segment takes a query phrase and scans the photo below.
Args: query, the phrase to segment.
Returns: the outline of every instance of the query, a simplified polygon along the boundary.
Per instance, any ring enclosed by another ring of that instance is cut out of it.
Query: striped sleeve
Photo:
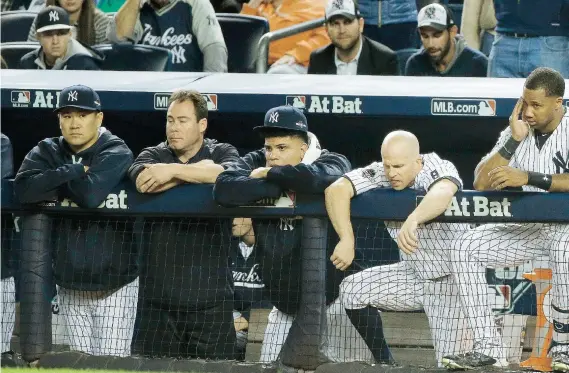
[[[109,43],[109,39],[107,37],[107,29],[109,24],[112,20],[112,16],[106,13],[105,13],[98,9],[96,9],[94,16],[95,40],[95,44],[102,44]]]
[[[417,177],[416,184],[421,189],[427,191],[437,182],[444,179],[449,180],[456,184],[459,190],[463,188],[463,183],[455,166],[449,161],[441,159],[436,153],[430,153],[423,156],[423,168]]]
[[[365,167],[354,170],[345,174],[344,177],[350,181],[353,187],[354,195],[358,195],[360,194],[376,188],[387,188],[391,186],[385,174],[383,164],[382,162],[375,162]]]
[[[484,156],[482,160],[486,159],[492,155],[498,152],[501,147],[511,138],[512,134],[512,132],[510,126],[507,126],[500,134],[498,140],[490,153]],[[513,167],[517,167],[516,158],[515,153],[514,156],[510,159],[509,166]]]

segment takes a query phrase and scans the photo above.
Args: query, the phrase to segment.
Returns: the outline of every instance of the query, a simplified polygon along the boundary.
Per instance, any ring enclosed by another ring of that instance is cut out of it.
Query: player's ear
[[[200,132],[201,134],[205,133],[205,132],[207,128],[208,123],[206,118],[202,118],[198,123]]]
[[[556,99],[555,106],[555,110],[563,110],[563,97],[559,97]]]
[[[104,116],[103,112],[97,112],[96,116],[97,118],[97,125],[99,129],[102,125],[103,120]]]

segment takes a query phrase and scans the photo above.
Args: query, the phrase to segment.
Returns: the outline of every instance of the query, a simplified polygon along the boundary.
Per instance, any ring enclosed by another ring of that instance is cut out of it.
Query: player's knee
[[[356,287],[355,288],[356,283],[354,280],[354,276],[349,276],[342,281],[340,285],[340,299],[342,304],[344,308],[350,309],[354,308],[361,307],[361,300],[358,294]]]

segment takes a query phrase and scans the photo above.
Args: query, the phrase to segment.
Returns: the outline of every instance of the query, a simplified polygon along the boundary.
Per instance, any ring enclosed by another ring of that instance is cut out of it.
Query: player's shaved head
[[[414,159],[418,158],[420,154],[420,146],[417,137],[411,132],[401,130],[397,130],[388,134],[383,141],[381,151],[382,155],[387,154],[392,155],[405,156]]]
[[[420,154],[420,149],[419,142],[416,136],[409,131],[398,130],[388,134],[383,141],[381,151],[383,164],[385,173],[394,189],[401,190],[413,184],[416,177],[422,167],[422,160]]]

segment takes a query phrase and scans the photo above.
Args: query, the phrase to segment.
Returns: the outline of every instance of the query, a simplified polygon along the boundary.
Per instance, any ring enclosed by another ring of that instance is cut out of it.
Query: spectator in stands
[[[419,31],[423,48],[408,59],[406,66],[405,76],[440,76],[463,77],[485,77],[487,69],[487,56],[467,46],[464,40],[458,33],[458,28],[454,22],[452,12],[445,6],[437,3],[433,3],[422,8],[418,16]]]
[[[102,54],[82,44],[71,37],[71,27],[68,13],[62,8],[54,6],[50,6],[43,9],[37,16],[35,22],[37,37],[41,46],[36,50],[28,53],[21,58],[19,68],[24,69],[65,70],[99,70],[104,58]]]
[[[1,307],[2,307],[0,331],[1,367],[6,367],[10,366],[14,367],[17,365],[14,359],[14,353],[11,349],[11,341],[15,320],[15,304],[16,306],[14,271],[11,264],[11,253],[12,255],[11,241],[9,237],[9,232],[5,231],[7,225],[3,221],[1,235],[2,233],[1,262],[1,290],[2,298]],[[10,140],[5,134],[1,133],[1,152],[0,156],[1,160],[1,179],[10,179],[13,175],[13,150]],[[1,217],[6,220],[7,216],[4,215]]]
[[[111,18],[100,10],[96,8],[93,0],[66,0],[62,1],[56,0],[40,0],[42,4],[36,8],[39,13],[45,6],[56,6],[61,7],[66,10],[69,14],[70,21],[73,26],[72,31],[72,35],[75,39],[84,44],[90,46],[107,43],[108,41],[106,34]],[[34,42],[38,41],[35,22],[31,27],[28,37],[28,41]]]
[[[231,233],[230,222],[216,219],[164,219],[147,219],[146,224],[150,231],[147,260],[142,273],[141,309],[139,331],[135,336],[134,347],[136,353],[148,356],[159,356],[212,359],[234,359],[236,333],[233,321],[234,298],[231,274],[228,261]],[[230,164],[238,160],[238,152],[232,145],[204,137],[207,126],[208,107],[205,99],[199,92],[182,90],[171,94],[167,113],[166,134],[167,141],[155,146],[144,149],[136,159],[129,171],[129,175],[140,193],[159,193],[184,184],[214,183],[218,175]]]
[[[111,42],[117,43],[130,40],[143,45],[160,46],[170,49],[172,57],[170,70],[175,71],[206,72],[227,72],[227,50],[220,26],[209,0],[145,0],[141,4],[140,0],[126,0],[109,26],[108,35]]]
[[[306,73],[311,52],[331,43],[323,26],[318,28],[290,36],[270,43],[268,62],[270,66],[268,73],[281,74],[291,74]],[[274,31],[324,17],[325,13],[326,0],[251,0],[246,4],[244,4],[241,13],[265,17],[269,23],[270,31]]]
[[[409,48],[416,48],[418,43],[416,32],[417,24],[417,8],[415,0],[359,0],[359,5],[365,24],[363,33],[372,40],[381,43],[394,50],[399,50]]]
[[[399,67],[397,55],[387,47],[362,35],[364,21],[361,17],[356,3],[352,0],[344,0],[339,2],[335,0],[329,0],[326,12],[326,30],[331,40],[332,44],[312,52],[308,69],[309,74],[365,75],[398,75]]]
[[[495,29],[497,22],[495,14],[494,5],[492,0],[464,0],[464,5],[462,14],[461,33],[464,37],[467,45],[473,49],[482,51],[486,55],[488,55],[491,47],[491,44],[495,34]]]
[[[344,156],[322,149],[315,135],[308,132],[306,116],[299,110],[291,106],[281,106],[269,110],[265,116],[264,125],[254,129],[264,140],[264,149],[254,151],[241,158],[218,176],[213,192],[214,198],[222,206],[241,206],[255,203],[283,207],[292,206],[295,193],[322,194],[326,187],[352,166]],[[261,352],[261,362],[275,362],[299,307],[300,294],[302,221],[296,218],[276,219],[252,219],[255,237],[255,248],[258,252],[266,299],[270,301],[274,307],[270,314]],[[370,361],[371,354],[349,320],[342,307],[337,307],[336,300],[340,283],[346,272],[335,271],[332,265],[328,263],[326,302],[328,306],[328,335],[330,347],[327,354],[335,361]]]
[[[234,311],[234,322],[237,334],[236,353],[238,360],[244,360],[248,338],[248,322],[250,318],[250,311],[252,307],[258,307],[262,305],[264,284],[262,279],[259,260],[255,246],[255,238],[251,218],[235,218],[233,221],[232,232],[233,236],[230,255],[230,265],[233,272],[235,308]]]
[[[496,35],[489,58],[488,77],[505,77],[526,78],[536,67],[549,67],[559,71],[565,79],[569,79],[569,0],[549,0],[545,3],[532,1],[494,0],[497,22]]]
[[[65,214],[60,218],[53,220],[54,243],[53,264],[55,279],[58,289],[59,307],[67,328],[67,336],[71,349],[94,355],[129,356],[135,319],[138,294],[138,262],[137,246],[133,241],[133,218],[94,219],[92,215],[77,215]],[[16,196],[20,203],[31,204],[46,201],[58,202],[63,206],[76,206],[93,209],[101,206],[120,209],[127,208],[124,190],[117,194],[112,192],[124,177],[133,159],[132,153],[123,140],[112,134],[102,126],[103,116],[100,99],[97,93],[88,86],[74,85],[63,89],[60,94],[57,112],[62,136],[44,139],[27,154],[15,178],[14,187]]]

